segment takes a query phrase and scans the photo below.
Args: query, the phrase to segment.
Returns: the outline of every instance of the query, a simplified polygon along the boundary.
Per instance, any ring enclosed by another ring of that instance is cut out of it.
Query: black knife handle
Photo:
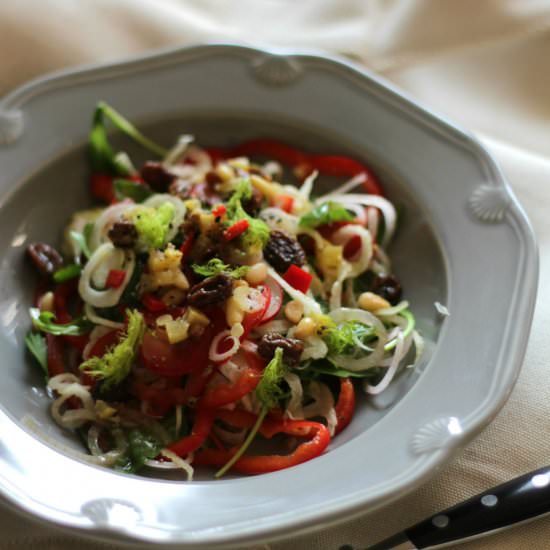
[[[405,534],[419,550],[443,544],[447,544],[507,527],[520,522],[533,519],[550,511],[550,467],[545,467],[521,476],[482,493],[431,517],[405,530]]]

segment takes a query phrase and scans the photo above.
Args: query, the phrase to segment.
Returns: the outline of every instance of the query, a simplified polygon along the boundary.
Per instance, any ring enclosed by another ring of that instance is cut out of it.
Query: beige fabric
[[[361,548],[432,513],[502,481],[550,462],[550,299],[550,96],[550,2],[545,0],[315,0],[242,0],[230,3],[219,0],[79,0],[20,0],[0,3],[0,95],[37,74],[76,64],[110,60],[153,48],[203,41],[243,40],[250,43],[322,48],[358,58],[428,105],[476,132],[498,159],[532,221],[539,240],[541,259],[539,294],[531,338],[521,376],[511,398],[494,423],[425,486],[387,508],[346,525],[271,546],[275,550],[315,548],[335,550],[346,543]],[[78,541],[55,530],[25,520],[7,511],[0,516],[0,548],[99,548],[106,546]],[[533,550],[550,548],[550,519],[544,519],[486,539],[461,546],[465,550]]]

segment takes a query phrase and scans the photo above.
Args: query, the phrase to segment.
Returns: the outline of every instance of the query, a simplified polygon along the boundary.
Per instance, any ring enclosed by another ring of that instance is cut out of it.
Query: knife
[[[434,515],[365,550],[418,550],[445,546],[464,542],[468,539],[485,535],[526,521],[535,519],[550,512],[550,467],[544,467],[521,476],[477,495],[450,508]]]

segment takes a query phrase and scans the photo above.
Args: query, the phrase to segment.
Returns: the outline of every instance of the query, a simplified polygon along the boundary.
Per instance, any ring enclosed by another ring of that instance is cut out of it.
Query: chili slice
[[[355,390],[350,378],[340,378],[340,393],[335,407],[335,411],[337,419],[337,424],[335,428],[335,435],[339,433],[349,425],[353,417],[355,408]]]

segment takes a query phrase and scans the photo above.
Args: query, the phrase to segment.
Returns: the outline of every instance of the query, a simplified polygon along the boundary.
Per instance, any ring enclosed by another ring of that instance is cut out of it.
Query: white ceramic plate
[[[528,221],[492,159],[473,137],[421,107],[369,73],[342,60],[216,45],[176,50],[123,63],[58,74],[26,84],[0,102],[0,274],[0,348],[3,376],[0,392],[0,488],[6,499],[36,516],[101,537],[179,544],[179,548],[225,548],[287,536],[335,523],[391,501],[420,484],[492,419],[509,395],[521,365],[533,311],[537,274],[536,246]],[[94,105],[101,98],[110,103],[166,145],[179,133],[194,132],[199,143],[224,144],[261,136],[279,137],[310,150],[349,153],[365,160],[376,169],[391,199],[403,210],[402,225],[390,254],[429,346],[419,367],[402,375],[389,391],[369,403],[365,398],[350,428],[334,440],[327,454],[292,469],[256,477],[194,482],[137,478],[90,466],[59,450],[61,445],[77,449],[78,444],[60,432],[50,419],[43,382],[24,357],[23,337],[29,325],[27,310],[32,292],[32,277],[23,260],[25,244],[36,239],[55,243],[70,212],[88,203],[84,146]],[[449,318],[439,316],[434,306],[436,300],[449,308]]]

